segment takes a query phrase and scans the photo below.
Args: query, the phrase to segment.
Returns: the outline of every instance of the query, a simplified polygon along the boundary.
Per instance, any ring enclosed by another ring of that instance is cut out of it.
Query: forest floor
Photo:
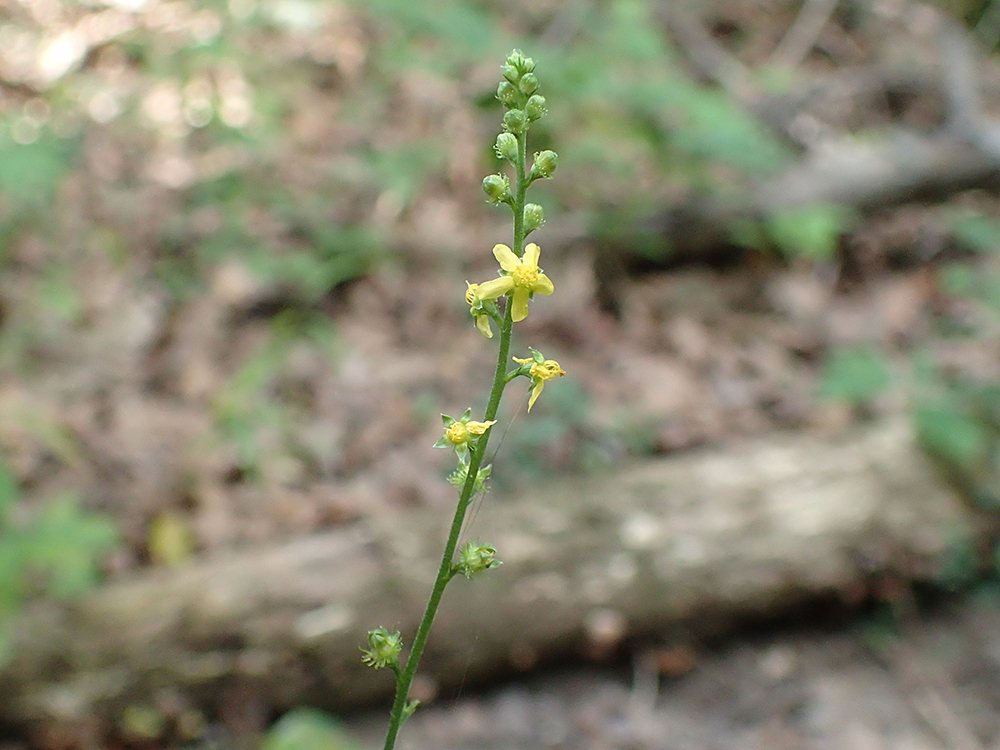
[[[668,750],[988,750],[1000,744],[1000,602],[996,596],[939,604],[929,613],[903,615],[901,620],[886,621],[886,612],[858,613],[838,624],[820,616],[792,625],[786,622],[740,634],[699,654],[679,659],[680,674],[663,678],[640,656],[618,667],[553,666],[537,674],[466,693],[418,711],[407,724],[398,747],[417,750],[545,748]],[[385,711],[352,718],[348,728],[369,747],[379,747],[385,724]]]
[[[482,155],[500,119],[469,102],[495,87],[496,61],[465,66],[465,80],[413,75],[396,78],[366,111],[364,64],[351,68],[351,49],[387,43],[368,24],[345,17],[328,23],[343,59],[321,60],[323,34],[311,46],[291,35],[261,49],[279,72],[312,54],[308,76],[286,90],[285,111],[258,151],[205,147],[196,128],[149,115],[162,131],[185,130],[183,145],[110,117],[81,136],[81,159],[59,186],[58,219],[11,235],[1,281],[0,446],[30,510],[67,491],[114,521],[122,542],[103,567],[111,581],[212,555],[364,521],[446,510],[454,502],[449,455],[431,447],[440,434],[440,415],[480,409],[495,362],[464,301],[465,281],[482,281],[497,273],[490,248],[509,239],[509,224],[481,204]],[[513,353],[525,357],[529,345],[558,360],[569,375],[548,385],[529,416],[523,389],[501,412],[490,504],[540,478],[597,471],[633,457],[728,445],[775,429],[835,435],[859,421],[899,415],[913,407],[920,362],[983,382],[1000,382],[996,317],[950,288],[944,278],[959,261],[973,280],[998,274],[1000,255],[972,252],[949,234],[955,211],[997,215],[996,196],[981,190],[952,197],[948,208],[907,204],[872,211],[823,258],[785,258],[771,248],[703,262],[644,262],[622,278],[604,278],[596,241],[571,223],[599,202],[567,164],[571,187],[549,200],[548,224],[533,235],[557,293],[532,301],[530,317],[517,327]],[[401,748],[685,748],[987,750],[1000,747],[1000,599],[988,594],[931,608],[817,616],[674,650],[640,644],[618,664],[553,665],[482,691],[479,685],[421,708],[405,727]],[[311,294],[291,271],[303,248],[336,254],[317,227],[342,229],[354,222],[376,228],[391,253]],[[369,162],[408,143],[424,144],[429,136],[446,140],[438,169],[416,189],[374,185]],[[817,69],[867,62],[875,46],[833,20],[827,25]],[[138,78],[135,61],[109,44],[93,49],[83,71],[124,90]],[[722,39],[744,25],[770,44],[782,35],[756,19],[753,3],[731,2],[715,30]],[[834,105],[844,131],[860,130],[898,111],[893,102]],[[349,718],[350,729],[369,746],[378,746],[384,713]],[[630,188],[666,181],[639,153]],[[916,102],[906,116],[937,128],[936,109]],[[260,173],[290,190],[253,196]],[[853,377],[887,381],[844,397]],[[238,198],[226,204],[228,169],[235,170]],[[853,352],[840,371],[830,365],[837,352]],[[728,170],[711,163],[703,171],[727,180]],[[41,739],[40,750],[64,750],[57,739]],[[250,237],[261,253],[240,255]],[[919,3],[879,3],[892,11]],[[211,73],[224,84],[230,68]]]

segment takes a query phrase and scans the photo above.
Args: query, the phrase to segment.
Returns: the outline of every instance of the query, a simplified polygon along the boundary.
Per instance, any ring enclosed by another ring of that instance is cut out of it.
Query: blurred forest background
[[[512,496],[540,481],[611,469],[620,463],[789,430],[821,436],[903,415],[971,504],[989,513],[1000,501],[1000,3],[824,0],[591,0],[512,2],[457,0],[0,0],[0,664],[17,656],[12,622],[37,602],[73,600],[91,588],[326,531],[449,509],[448,458],[433,451],[442,412],[456,414],[484,399],[492,357],[466,313],[463,281],[492,275],[491,245],[510,241],[507,216],[484,203],[479,182],[501,166],[491,150],[502,112],[494,98],[500,62],[514,46],[534,58],[551,114],[532,128],[530,150],[557,149],[560,170],[535,190],[549,222],[535,236],[557,294],[536,304],[516,338],[559,360],[570,375],[549,387],[529,418],[512,405],[494,475],[495,495]],[[81,735],[155,747],[170,713],[172,743],[205,740],[162,705],[104,728],[29,734],[35,746],[86,747]],[[976,579],[992,564],[993,549],[959,552],[938,571],[944,585]],[[23,747],[22,717],[9,715],[13,747]]]

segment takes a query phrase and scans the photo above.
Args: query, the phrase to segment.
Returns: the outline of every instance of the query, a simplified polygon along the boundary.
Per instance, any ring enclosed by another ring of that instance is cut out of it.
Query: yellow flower
[[[485,337],[492,338],[493,334],[489,321],[489,316],[483,309],[483,300],[480,295],[480,285],[467,282],[467,289],[465,297],[466,301],[470,306],[470,314],[474,317],[476,326]]]
[[[492,420],[484,422],[470,420],[471,409],[467,409],[458,420],[447,415],[441,414],[445,430],[444,435],[435,443],[434,447],[452,447],[463,462],[467,459],[469,450],[469,443],[472,438],[482,436],[497,420]]]
[[[515,361],[523,365],[531,363],[529,372],[533,385],[528,407],[528,413],[544,388],[545,382],[565,375],[566,373],[555,360],[545,360],[540,362],[535,358],[522,359],[514,357]]]
[[[507,275],[479,284],[476,291],[480,299],[494,299],[513,291],[512,300],[512,321],[519,322],[528,315],[528,301],[534,293],[549,295],[554,291],[553,283],[538,267],[540,249],[536,243],[529,243],[525,249],[522,258],[518,258],[510,248],[502,244],[495,245],[493,252],[502,269]]]
[[[444,435],[450,444],[454,445],[466,444],[472,436],[481,436],[491,426],[497,422],[494,420],[487,422],[467,421],[469,422],[456,421],[447,428]]]

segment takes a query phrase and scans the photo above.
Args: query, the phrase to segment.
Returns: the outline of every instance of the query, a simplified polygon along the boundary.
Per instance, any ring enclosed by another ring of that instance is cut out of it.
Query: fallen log
[[[505,565],[470,583],[461,578],[450,586],[421,667],[426,681],[448,686],[529,665],[533,660],[616,643],[682,623],[695,634],[723,628],[735,618],[772,613],[821,595],[856,600],[873,576],[888,570],[906,579],[934,579],[942,556],[954,545],[974,542],[976,519],[916,445],[909,424],[895,420],[833,441],[799,435],[777,435],[722,452],[718,450],[635,463],[606,475],[558,481],[512,497],[490,496],[482,537],[496,546]],[[40,603],[25,610],[13,630],[14,658],[0,673],[0,722],[83,722],[97,715],[113,719],[168,692],[203,708],[213,706],[229,685],[250,685],[269,711],[305,702],[339,711],[388,697],[392,675],[362,667],[359,650],[368,629],[381,624],[412,636],[432,579],[447,520],[436,513],[414,513],[404,518],[384,519],[274,546],[196,562],[182,569],[155,571],[107,586],[73,605]]]

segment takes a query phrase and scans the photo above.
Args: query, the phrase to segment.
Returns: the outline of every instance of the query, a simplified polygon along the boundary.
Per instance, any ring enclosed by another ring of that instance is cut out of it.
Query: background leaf
[[[825,362],[820,377],[819,394],[822,398],[845,401],[859,405],[888,391],[891,385],[891,373],[887,359],[871,347],[863,346],[859,347],[835,349]]]

